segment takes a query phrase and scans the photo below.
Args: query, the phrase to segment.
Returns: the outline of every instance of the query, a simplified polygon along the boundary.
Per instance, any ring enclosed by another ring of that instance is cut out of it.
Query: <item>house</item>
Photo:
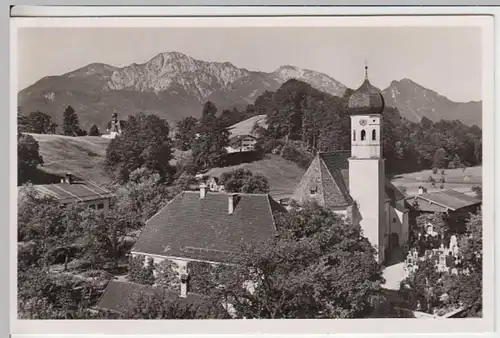
[[[210,302],[201,295],[193,294],[182,296],[178,292],[169,291],[161,287],[157,287],[124,281],[111,280],[101,296],[95,308],[98,310],[104,310],[119,314],[126,312],[130,305],[130,301],[141,293],[147,295],[161,295],[172,301],[172,303],[176,303],[181,306],[188,306],[201,312],[201,314],[209,309]]]
[[[69,172],[61,182],[62,183],[38,185],[32,185],[36,192],[43,196],[52,198],[59,202],[62,205],[66,205],[72,203],[84,203],[90,208],[104,211],[104,213],[108,213],[110,200],[113,196],[113,194],[91,182],[87,181],[75,181],[74,177]]]
[[[481,205],[482,201],[476,197],[470,196],[452,189],[440,191],[428,193],[425,191],[419,191],[419,194],[406,199],[408,207],[419,213],[447,213],[462,214],[466,215],[472,212],[476,212],[478,207]]]
[[[257,139],[253,136],[248,134],[246,135],[240,135],[234,136],[229,139],[229,145],[226,149],[228,153],[244,152],[248,152],[255,151],[255,144],[257,143]]]
[[[206,185],[202,184],[199,191],[185,191],[180,193],[155,215],[148,220],[137,241],[131,250],[131,256],[145,255],[145,265],[149,257],[153,259],[155,264],[167,259],[174,262],[181,277],[181,293],[185,293],[186,284],[189,277],[189,262],[203,262],[211,264],[221,264],[229,263],[231,257],[239,252],[241,244],[269,239],[276,235],[276,230],[273,213],[287,211],[267,194],[261,194],[213,192],[207,191]]]
[[[408,221],[408,210],[405,206],[405,196],[385,176],[385,166],[382,149],[382,135],[383,131],[382,116],[385,105],[381,91],[371,85],[366,74],[365,80],[359,88],[353,92],[348,102],[348,109],[351,120],[351,149],[329,153],[318,153],[310,165],[290,199],[300,203],[313,201],[337,213],[346,217],[356,224],[360,224],[364,234],[378,252],[378,260],[382,262],[394,252],[406,245],[409,236]]]

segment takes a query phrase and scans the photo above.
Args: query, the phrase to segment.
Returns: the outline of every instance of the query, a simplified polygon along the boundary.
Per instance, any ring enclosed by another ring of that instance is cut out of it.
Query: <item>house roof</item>
[[[411,205],[413,201],[417,200],[419,204],[418,210],[425,211],[445,211],[450,208],[453,211],[467,207],[477,205],[481,203],[480,199],[461,193],[455,190],[450,189],[450,190],[441,191],[430,193],[426,193],[415,196],[408,201]]]
[[[180,296],[179,292],[169,291],[163,288],[124,281],[111,280],[104,291],[96,306],[99,309],[112,310],[110,311],[125,312],[130,305],[130,298],[141,293],[152,295],[164,295],[173,302],[177,302],[181,305],[191,305],[203,308],[207,303],[202,296],[188,293],[187,297],[184,298]]]
[[[112,193],[90,182],[75,182],[71,183],[62,183],[38,185],[33,185],[33,188],[39,193],[45,196],[51,197],[62,203],[80,202],[89,201],[100,199],[110,198],[114,195]]]
[[[233,214],[228,214],[228,202],[229,194],[225,193],[208,191],[204,198],[200,198],[200,192],[185,191],[179,194],[147,222],[131,252],[150,254],[168,257],[180,257],[190,259],[217,262],[224,262],[240,250],[240,244],[268,239],[276,234],[273,211],[285,211],[284,207],[275,201],[267,194],[237,194]]]
[[[316,200],[321,204],[333,208],[344,208],[352,204],[353,200],[349,192],[349,159],[351,155],[350,150],[345,150],[329,153],[319,153],[312,162],[309,168],[304,175],[303,179],[291,198],[301,202],[307,194],[304,190],[306,185],[304,181],[309,180],[311,175],[316,175],[319,179],[319,183],[322,189],[318,189],[319,194]],[[404,201],[405,196],[388,180],[385,181],[385,197],[386,201],[390,201],[393,206],[404,212],[406,209],[400,205],[397,205],[396,201]]]

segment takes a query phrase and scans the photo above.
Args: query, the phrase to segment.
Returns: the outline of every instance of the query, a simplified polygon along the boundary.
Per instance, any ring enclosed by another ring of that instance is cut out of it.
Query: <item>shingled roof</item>
[[[268,239],[276,235],[276,229],[274,221],[273,212],[285,212],[284,208],[267,194],[252,194],[240,193],[236,196],[233,214],[228,213],[228,200],[231,194],[218,192],[206,192],[205,198],[200,198],[200,193],[193,191],[185,191],[179,194],[155,215],[147,221],[145,226],[132,250],[136,253],[157,255],[167,257],[175,257],[214,262],[223,262],[229,260],[231,255],[238,252],[240,248],[240,244]]]
[[[414,205],[414,201],[418,201],[418,205],[417,209],[423,211],[435,212],[451,210],[453,211],[464,208],[480,204],[481,200],[477,198],[461,193],[455,190],[448,190],[421,194],[408,199],[409,205]]]
[[[101,199],[111,198],[114,194],[90,182],[73,182],[71,183],[59,183],[55,184],[33,185],[33,188],[42,195],[53,198],[62,203],[83,202]]]
[[[119,281],[112,280],[108,284],[97,304],[95,308],[117,312],[125,312],[130,305],[130,300],[135,296],[142,293],[146,295],[162,295],[171,300],[173,304],[175,302],[182,306],[192,306],[203,311],[207,305],[209,305],[208,301],[201,296],[197,294],[188,293],[186,297],[180,297],[178,292],[169,291],[163,288],[124,281]]]
[[[291,198],[299,202],[303,202],[306,200],[316,200],[319,204],[336,209],[342,209],[351,205],[353,200],[349,192],[349,159],[351,155],[350,150],[344,150],[330,153],[319,153],[312,162]],[[390,181],[386,179],[385,186],[385,197],[386,201],[390,201],[392,206],[400,208],[402,207],[395,202],[404,200],[405,196]],[[313,197],[310,193],[310,190],[317,190]]]

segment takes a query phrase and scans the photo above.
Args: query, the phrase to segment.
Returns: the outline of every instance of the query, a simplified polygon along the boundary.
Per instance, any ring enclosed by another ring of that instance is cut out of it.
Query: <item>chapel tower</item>
[[[378,260],[383,262],[385,254],[385,191],[385,169],[381,143],[382,123],[382,115],[385,105],[383,97],[380,90],[370,84],[367,72],[367,67],[365,67],[365,79],[362,85],[352,93],[348,103],[348,110],[351,120],[351,156],[349,160],[349,191],[355,203],[360,216],[360,224],[365,237],[377,248]]]

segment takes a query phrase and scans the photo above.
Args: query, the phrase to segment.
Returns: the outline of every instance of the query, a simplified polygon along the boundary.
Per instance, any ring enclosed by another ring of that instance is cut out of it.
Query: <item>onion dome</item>
[[[348,110],[349,114],[354,115],[361,115],[380,114],[383,112],[385,105],[384,99],[380,90],[372,85],[371,84],[368,79],[367,72],[367,67],[365,67],[365,80],[361,86],[351,94],[348,103]]]

